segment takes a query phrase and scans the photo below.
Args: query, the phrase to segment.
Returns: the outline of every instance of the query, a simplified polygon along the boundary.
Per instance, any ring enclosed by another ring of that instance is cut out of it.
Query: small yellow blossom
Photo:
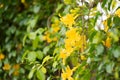
[[[104,41],[102,41],[104,45],[108,48],[112,47],[111,46],[111,38],[110,37],[106,37],[108,38]]]
[[[19,75],[19,71],[17,70],[16,69],[13,73],[14,76],[18,76]]]
[[[20,75],[19,74],[19,70],[20,66],[19,64],[16,64],[13,66],[14,70],[13,75],[16,76]]]
[[[68,57],[64,48],[60,53],[60,58],[65,59]]]
[[[50,37],[50,33],[49,32],[45,32],[45,35],[43,36],[43,40],[46,40],[49,44],[52,40]]]
[[[54,23],[51,25],[53,30],[54,33],[55,31],[55,33],[59,31],[60,29],[59,24],[59,20],[56,20],[55,23]]]
[[[58,57],[62,58],[63,64],[64,66],[65,64],[66,59],[68,56],[68,54],[67,54],[65,49],[63,49],[62,51],[61,49],[60,56]]]
[[[78,41],[80,41],[81,38],[77,30],[79,29],[77,28],[72,28],[66,32],[66,37],[70,40],[72,41],[70,41],[73,45],[73,42]]]
[[[104,22],[103,20],[104,27],[104,31],[107,32],[109,28],[107,24],[107,20],[105,20]]]
[[[73,78],[71,77],[73,73],[73,72],[70,68],[68,65],[65,70],[66,71],[62,70],[63,73],[61,74],[62,80],[73,80]]]
[[[116,14],[119,18],[120,16],[120,7],[115,13],[115,16]]]
[[[108,48],[112,47],[111,46],[111,38],[109,37],[108,36],[105,42],[105,46]]]
[[[18,64],[16,64],[12,67],[16,70],[18,70],[20,67],[20,65]]]
[[[80,59],[82,60],[86,60],[86,57],[84,55],[80,55]]]
[[[63,22],[66,26],[70,28],[70,26],[71,28],[74,23],[75,25],[75,20],[76,16],[75,18],[73,14],[68,14],[65,16],[60,18],[61,22]]]
[[[67,66],[64,71],[62,68],[62,75],[61,73],[62,80],[75,80],[72,78],[73,72],[74,71],[79,67],[77,66],[72,69],[71,70],[69,66]]]
[[[74,48],[68,45],[65,45],[65,46],[66,51],[68,55],[69,57],[72,52],[73,52]]]
[[[4,59],[5,57],[6,56],[2,53],[0,53],[0,60]]]
[[[10,70],[11,66],[8,64],[4,64],[3,69],[4,70]]]
[[[66,32],[66,37],[73,39],[79,38],[78,37],[78,35],[77,28],[72,28]]]

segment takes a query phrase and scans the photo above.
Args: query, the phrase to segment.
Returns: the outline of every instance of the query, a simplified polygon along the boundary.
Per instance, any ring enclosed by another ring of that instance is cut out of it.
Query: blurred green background
[[[33,30],[33,31],[37,29],[38,28],[42,27],[46,27],[48,23],[47,24],[48,19],[53,13],[57,5],[58,4],[62,1],[59,0],[0,0],[0,80],[27,80],[28,75],[29,71],[31,68],[23,63],[21,61],[22,56],[25,50],[25,49],[29,49],[29,46],[24,48],[22,44],[23,38],[28,31]]]

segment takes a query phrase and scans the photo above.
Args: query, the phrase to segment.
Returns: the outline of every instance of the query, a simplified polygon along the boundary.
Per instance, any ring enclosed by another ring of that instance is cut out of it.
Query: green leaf
[[[25,44],[25,42],[28,36],[27,33],[23,38],[23,47]]]
[[[63,4],[58,4],[58,7],[56,9],[56,13],[60,12],[59,11],[63,6]]]
[[[115,25],[115,27],[119,27],[120,25],[120,21],[119,23],[120,19],[118,16],[115,16],[113,20],[113,21]]]
[[[42,28],[40,28],[36,30],[35,33],[41,35],[44,31],[44,29]]]
[[[39,37],[37,37],[33,40],[33,44],[32,44],[34,49],[36,49],[38,47]]]
[[[120,56],[120,47],[116,46],[118,47],[112,49],[113,56],[116,58],[119,58]]]
[[[26,50],[22,57],[22,63],[24,61],[25,57],[26,57],[28,52],[30,51]]]
[[[99,10],[96,14],[94,21],[94,25],[95,25],[97,20],[100,15],[100,14]]]
[[[67,4],[72,4],[73,2],[73,0],[64,0],[64,3]]]
[[[47,46],[43,49],[43,53],[46,54],[47,54],[47,53],[49,50],[50,49],[49,46]]]
[[[105,5],[107,1],[107,0],[103,0],[102,7],[103,9]]]
[[[108,9],[109,11],[112,3],[112,0],[110,0],[110,2],[108,4]]]
[[[47,56],[43,59],[42,65],[43,64],[47,61],[53,57],[50,57],[49,55]]]
[[[34,40],[36,37],[36,33],[34,32],[30,32],[28,35],[29,39]]]
[[[104,63],[101,63],[98,68],[99,71],[101,71],[104,65]]]
[[[36,57],[36,53],[32,51],[33,52],[29,52],[27,57],[30,62],[33,61],[35,61]]]
[[[94,36],[98,33],[97,32],[96,30],[92,30],[90,34],[90,38],[89,36],[90,41],[92,41]]]
[[[53,64],[53,68],[57,68],[56,67],[58,64],[56,60]]]
[[[97,55],[99,55],[103,53],[104,49],[104,48],[102,44],[98,44],[100,45],[97,45],[96,49]]]
[[[45,75],[41,70],[37,70],[36,75],[39,80],[45,80]]]
[[[41,71],[44,73],[48,72],[47,71],[45,67],[43,66],[42,65]]]
[[[32,69],[29,73],[28,75],[28,79],[31,79],[32,78],[34,73],[36,69]]]
[[[43,52],[39,51],[37,51],[36,54],[37,58],[41,60],[42,60],[43,56]]]
[[[106,65],[106,69],[107,73],[112,73],[114,65],[115,65],[114,62],[110,62],[110,63]]]
[[[38,13],[40,9],[41,6],[39,5],[35,5],[33,8],[33,12],[36,13]]]

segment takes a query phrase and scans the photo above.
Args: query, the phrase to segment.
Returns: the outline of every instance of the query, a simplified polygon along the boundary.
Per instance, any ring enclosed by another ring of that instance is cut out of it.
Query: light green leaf
[[[44,29],[42,28],[40,28],[35,31],[36,34],[40,34],[41,35],[44,31]]]
[[[35,61],[36,57],[36,53],[34,52],[29,52],[27,57],[30,62],[33,61]]]
[[[33,8],[34,13],[38,13],[40,9],[41,6],[39,5],[35,5]]]
[[[112,50],[113,55],[115,58],[119,58],[120,56],[120,47],[118,47],[113,49]]]
[[[27,34],[26,34],[23,39],[23,47],[25,44],[25,42],[28,36]]]
[[[53,64],[54,69],[58,64],[56,60]]]
[[[104,49],[104,48],[102,44],[98,44],[100,45],[97,45],[96,49],[97,55],[99,55],[103,53]]]
[[[30,32],[28,35],[29,39],[34,40],[36,37],[36,33],[34,32]]]
[[[22,57],[22,63],[24,61],[25,57],[26,57],[28,52],[30,51],[26,50]]]
[[[33,44],[32,44],[34,49],[36,49],[38,47],[39,37],[37,37],[33,40]]]
[[[35,71],[35,69],[33,69],[29,72],[28,77],[28,79],[31,79],[32,78]]]
[[[45,80],[45,75],[41,70],[37,70],[36,75],[38,79],[39,80]]]
[[[52,58],[53,57],[50,57],[49,55],[47,56],[43,59],[42,65],[43,64],[48,61],[48,60]]]
[[[110,63],[106,65],[106,69],[107,73],[112,73],[114,65],[115,65],[114,62],[110,62]]]
[[[37,51],[36,54],[37,58],[41,60],[43,57],[43,52],[39,51]]]
[[[41,71],[44,73],[48,72],[47,71],[45,67],[43,66],[42,65]]]
[[[43,49],[43,53],[46,54],[47,54],[47,53],[49,50],[50,49],[49,46],[47,46]]]

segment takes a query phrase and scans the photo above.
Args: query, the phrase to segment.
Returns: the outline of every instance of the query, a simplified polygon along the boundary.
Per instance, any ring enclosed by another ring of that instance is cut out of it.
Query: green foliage
[[[61,1],[53,2],[56,0],[47,0],[49,1],[43,0],[8,0],[10,1],[4,0],[0,0],[0,80],[27,80],[29,79],[36,80],[37,77],[42,80],[46,80],[45,79],[44,73],[41,73],[42,69],[45,73],[45,70],[43,66],[41,71],[40,69],[38,72],[34,72],[38,70],[34,69],[31,69],[31,65],[26,65],[27,62],[24,62],[25,58],[29,60],[27,61],[34,62],[38,59],[38,60],[42,60],[45,55],[43,53],[39,48],[42,45],[41,42],[42,33],[45,29],[42,28],[46,27],[49,22],[48,17],[54,12],[55,8],[55,6]],[[30,74],[28,76],[28,74],[30,70],[31,70]],[[34,73],[38,74],[34,77]],[[24,47],[24,45],[27,45],[28,43],[29,45]],[[23,55],[24,51],[26,53]],[[33,46],[32,48],[29,46]],[[36,30],[37,28],[37,32]],[[40,43],[41,45],[39,45]],[[47,21],[48,19],[48,22]],[[27,36],[24,36],[25,35]],[[28,39],[30,40],[27,40]],[[36,51],[33,51],[34,50]]]

